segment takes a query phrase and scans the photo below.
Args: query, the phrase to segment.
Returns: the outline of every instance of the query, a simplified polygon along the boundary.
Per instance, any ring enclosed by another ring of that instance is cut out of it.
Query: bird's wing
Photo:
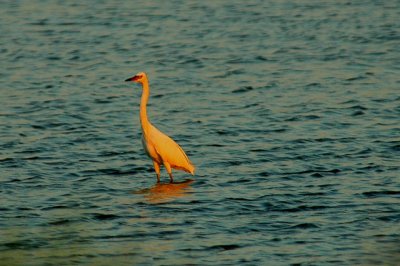
[[[194,167],[193,165],[181,147],[172,139],[153,126],[151,126],[149,134],[149,140],[152,144],[156,151],[162,159],[162,160],[167,162],[174,168],[182,169],[191,173],[194,172]]]

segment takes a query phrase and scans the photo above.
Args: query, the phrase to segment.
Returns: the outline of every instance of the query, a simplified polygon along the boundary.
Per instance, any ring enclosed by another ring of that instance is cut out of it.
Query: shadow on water
[[[169,183],[157,183],[151,187],[131,192],[134,194],[142,194],[148,203],[156,204],[168,202],[178,198],[180,198],[188,195],[192,188],[191,188],[190,184],[195,181],[191,178],[181,182]]]

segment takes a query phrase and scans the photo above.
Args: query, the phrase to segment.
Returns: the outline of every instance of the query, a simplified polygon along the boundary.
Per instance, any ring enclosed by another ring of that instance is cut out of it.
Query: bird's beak
[[[131,81],[136,81],[138,79],[138,75],[137,77],[136,75],[132,77],[125,80],[126,82]]]

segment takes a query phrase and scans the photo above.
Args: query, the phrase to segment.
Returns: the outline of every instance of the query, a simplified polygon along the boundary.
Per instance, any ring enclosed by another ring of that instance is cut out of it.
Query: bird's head
[[[139,83],[143,83],[147,78],[146,74],[143,72],[141,72],[132,77],[125,80],[126,81],[131,81]]]

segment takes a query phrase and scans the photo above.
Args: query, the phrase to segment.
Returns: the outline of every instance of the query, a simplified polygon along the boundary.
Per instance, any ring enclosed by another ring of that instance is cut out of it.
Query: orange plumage
[[[185,171],[194,175],[195,168],[181,147],[172,139],[152,125],[148,119],[147,114],[147,104],[149,96],[149,85],[147,75],[143,72],[141,72],[125,81],[133,81],[142,84],[143,91],[140,106],[140,118],[142,129],[142,143],[147,154],[153,161],[154,168],[157,176],[157,181],[160,182],[160,165],[164,165],[170,177],[170,182],[173,183],[173,177],[171,168]]]

